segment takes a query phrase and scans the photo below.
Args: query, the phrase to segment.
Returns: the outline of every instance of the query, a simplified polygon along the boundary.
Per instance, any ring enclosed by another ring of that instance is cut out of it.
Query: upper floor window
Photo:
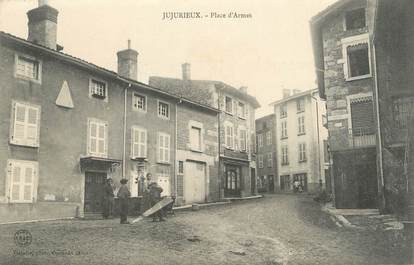
[[[247,149],[247,133],[245,129],[243,128],[244,129],[239,129],[239,141],[240,147],[239,145],[240,151],[246,151]]]
[[[347,81],[369,77],[371,76],[370,67],[370,56],[369,39],[368,34],[361,34],[363,35],[354,36],[342,39],[343,50],[344,60],[344,76]]]
[[[200,151],[201,151],[201,128],[196,127],[192,126],[190,129],[190,142],[191,150]]]
[[[147,130],[143,128],[137,127],[133,126],[135,127],[132,127],[131,142],[132,154],[130,155],[134,158],[138,158],[137,157],[143,158],[147,157]]]
[[[272,153],[268,153],[267,156],[267,166],[270,168],[274,167],[273,166],[273,158]]]
[[[178,161],[178,174],[183,175],[184,173],[184,161]]]
[[[345,20],[346,30],[349,30],[363,28],[366,26],[366,21],[365,10],[364,8],[360,8],[360,9],[351,10],[345,13]]]
[[[302,99],[298,99],[296,102],[297,106],[297,110],[298,114],[300,112],[304,112],[305,110],[305,100],[304,98],[300,98]]]
[[[299,146],[299,150],[298,148],[299,152],[298,156],[299,158],[299,162],[305,162],[306,160],[306,144],[304,143],[300,143]]]
[[[287,122],[288,121],[284,120],[281,123],[281,138],[284,139],[282,138],[286,138],[288,137],[287,130]]]
[[[8,160],[8,181],[9,185],[7,188],[8,197],[10,198],[10,202],[15,203],[31,203],[36,201],[37,193],[38,163],[33,161],[19,160]]]
[[[264,166],[263,156],[264,155],[260,154],[258,156],[258,166],[259,168],[263,168]]]
[[[38,82],[40,82],[41,76],[41,62],[38,60],[29,56],[17,55],[16,54],[15,61],[15,76],[20,78],[29,79]]]
[[[297,118],[298,120],[298,135],[306,134],[305,133],[305,123],[304,116],[301,116]]]
[[[234,129],[233,124],[227,123],[229,124],[225,124],[225,143],[226,147],[233,149],[234,147]]]
[[[229,113],[233,113],[233,101],[231,97],[226,96],[225,99],[225,111]]]
[[[259,148],[263,147],[263,134],[257,134],[258,142],[258,146]]]
[[[350,132],[353,136],[358,136],[373,135],[375,132],[375,121],[374,114],[372,93],[368,93],[366,94],[355,94],[348,97],[349,107],[350,111],[349,124],[351,129]]]
[[[13,102],[12,105],[13,125],[11,129],[10,143],[18,145],[37,147],[39,146],[40,122],[40,114],[41,110],[40,106],[30,104],[21,102]]]
[[[137,93],[133,93],[132,104],[132,106],[134,110],[138,110],[146,112],[147,108],[147,104],[146,97],[138,94]]]
[[[107,84],[106,82],[90,78],[89,86],[90,96],[101,99],[107,100]]]
[[[246,118],[246,105],[244,103],[240,102],[238,104],[238,117],[244,119]]]
[[[407,128],[408,118],[414,116],[414,97],[412,96],[410,97],[405,97],[397,98],[393,99],[393,115],[395,123],[397,128],[403,129]]]
[[[169,119],[170,115],[170,113],[169,104],[164,102],[158,101],[158,116],[162,118]]]
[[[281,148],[281,158],[282,156],[281,163],[283,165],[287,165],[289,164],[288,151],[288,147],[287,145],[283,145]]]
[[[169,163],[170,161],[170,135],[165,133],[159,133],[158,138],[159,138],[158,147],[158,162],[165,163]]]
[[[106,122],[104,121],[99,120],[95,119],[89,119],[88,124],[88,140],[87,138],[88,146],[88,154],[91,155],[99,157],[107,157],[108,152],[107,147],[108,149],[108,126]]]
[[[287,117],[287,106],[288,105],[284,104],[280,106],[280,118],[284,118]]]
[[[272,132],[270,131],[269,130],[266,134],[267,145],[272,145]]]

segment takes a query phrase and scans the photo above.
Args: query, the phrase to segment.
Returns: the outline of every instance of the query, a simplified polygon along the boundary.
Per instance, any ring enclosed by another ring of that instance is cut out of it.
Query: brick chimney
[[[138,52],[135,50],[131,49],[131,42],[132,41],[128,40],[128,48],[117,53],[118,61],[118,73],[119,75],[130,79],[137,80],[137,62]]]
[[[189,63],[185,63],[183,64],[182,65],[182,78],[184,81],[191,80],[191,64]]]
[[[47,47],[56,50],[57,48],[57,21],[58,11],[48,5],[48,0],[38,0],[38,7],[27,12],[28,20],[28,41],[36,43]]]
[[[247,86],[243,86],[238,89],[242,92],[242,93],[247,94],[247,89],[248,87]]]
[[[283,89],[283,98],[286,98],[290,96],[291,94],[291,90],[289,89]]]

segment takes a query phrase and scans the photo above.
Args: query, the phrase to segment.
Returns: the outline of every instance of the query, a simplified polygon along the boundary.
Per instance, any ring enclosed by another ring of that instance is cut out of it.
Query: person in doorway
[[[293,184],[294,190],[294,192],[298,192],[299,190],[300,182],[298,180],[294,180]]]
[[[127,222],[128,208],[128,201],[131,195],[129,190],[126,184],[127,184],[128,180],[126,179],[121,179],[120,184],[121,182],[121,186],[118,191],[117,196],[119,198],[120,206],[120,223],[123,224],[129,224],[128,220]]]
[[[161,194],[163,191],[163,189],[155,182],[153,182],[149,184],[149,191],[151,207],[153,206],[161,200]],[[154,223],[158,217],[159,221],[165,221],[164,217],[163,219],[164,213],[163,209],[160,209],[160,210],[152,215],[153,221]]]
[[[112,180],[111,178],[107,178],[105,184],[104,188],[103,205],[103,218],[106,219],[110,216],[112,216],[114,200],[114,193],[112,185]]]
[[[141,214],[143,213],[150,208],[151,208],[150,198],[149,187],[150,182],[151,184],[151,180],[152,176],[151,173],[147,173],[146,175],[146,179],[145,177],[142,182],[143,188],[143,192],[141,204]]]

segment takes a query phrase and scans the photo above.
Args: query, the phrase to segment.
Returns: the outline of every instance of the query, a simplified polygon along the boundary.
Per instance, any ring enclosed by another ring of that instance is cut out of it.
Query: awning
[[[80,160],[80,167],[82,171],[87,170],[95,169],[96,170],[104,170],[106,171],[115,167],[121,166],[122,160],[109,158],[94,157],[90,156],[88,157],[81,157]]]

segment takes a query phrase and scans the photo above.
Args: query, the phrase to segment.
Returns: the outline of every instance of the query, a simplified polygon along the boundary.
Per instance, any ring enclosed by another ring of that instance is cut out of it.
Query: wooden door
[[[85,194],[84,211],[88,213],[100,213],[103,211],[102,204],[104,192],[104,186],[106,178],[106,173],[94,172],[85,172]]]
[[[201,202],[205,202],[206,198],[206,181],[205,164],[196,162],[187,162],[186,165],[184,179],[184,198],[186,204],[191,203]]]

